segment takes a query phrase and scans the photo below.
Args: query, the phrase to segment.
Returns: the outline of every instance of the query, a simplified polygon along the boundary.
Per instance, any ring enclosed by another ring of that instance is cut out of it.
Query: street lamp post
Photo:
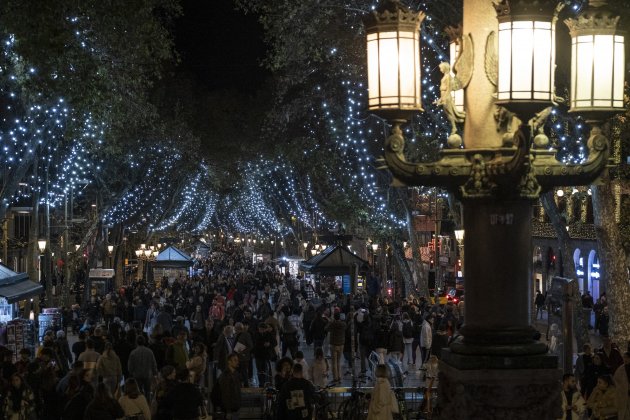
[[[379,247],[378,243],[374,242],[369,245],[372,251],[372,271],[374,276],[378,275],[377,274],[377,261],[376,254],[379,248]],[[384,283],[386,279],[381,279],[384,285]]]
[[[41,260],[47,246],[47,241],[45,240],[38,240],[38,245],[39,253],[38,257],[39,275],[39,282],[41,282],[43,269]]]
[[[368,67],[368,110],[388,120],[393,126],[385,145],[384,162],[398,185],[443,187],[460,198],[463,204],[468,258],[464,270],[466,285],[465,323],[460,330],[461,335],[441,352],[439,393],[442,399],[441,418],[510,418],[531,419],[560,417],[560,372],[556,356],[548,355],[546,345],[534,339],[535,330],[531,323],[531,224],[532,202],[554,187],[590,184],[602,174],[608,162],[609,152],[608,141],[598,126],[610,115],[623,110],[624,37],[617,29],[617,19],[606,8],[604,1],[591,1],[584,15],[566,22],[573,36],[571,111],[584,116],[593,126],[588,143],[589,158],[585,163],[570,164],[559,162],[542,126],[554,103],[556,1],[503,0],[495,4],[486,0],[463,0],[463,24],[450,32],[461,48],[452,73],[448,63],[441,64],[440,104],[451,124],[447,146],[437,162],[407,162],[404,153],[405,139],[400,127],[421,109],[419,50],[419,28],[425,13],[411,11],[395,0],[386,0],[365,18]],[[465,113],[455,111],[452,95],[457,88],[464,89]],[[463,122],[463,137],[459,133]]]
[[[460,260],[461,262],[461,271],[463,274],[464,270],[464,261],[465,263],[464,254],[464,241],[465,233],[464,229],[458,229],[454,231],[454,232],[458,246]]]
[[[107,248],[108,252],[109,268],[113,268],[113,266],[112,255],[114,250],[114,246],[112,245],[108,245]]]

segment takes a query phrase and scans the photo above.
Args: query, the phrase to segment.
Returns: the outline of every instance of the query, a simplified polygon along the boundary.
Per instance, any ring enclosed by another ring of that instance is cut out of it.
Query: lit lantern
[[[564,20],[570,31],[572,40],[571,83],[570,111],[579,113],[587,119],[602,119],[615,112],[623,111],[625,53],[624,48],[624,33],[617,28],[619,19],[607,6],[606,1],[590,0],[588,8],[576,18]]]
[[[554,11],[557,1],[542,0],[533,2],[503,0],[495,5],[498,21],[498,70],[497,103],[516,113],[523,120],[528,120],[537,112],[550,105],[554,98],[555,42],[555,24]]]
[[[411,113],[422,111],[421,102],[420,59],[419,27],[426,15],[422,12],[414,12],[405,7],[397,0],[386,0],[379,8],[367,16],[364,20],[367,36],[368,82],[368,110],[376,113],[390,120],[403,119],[408,119]]]

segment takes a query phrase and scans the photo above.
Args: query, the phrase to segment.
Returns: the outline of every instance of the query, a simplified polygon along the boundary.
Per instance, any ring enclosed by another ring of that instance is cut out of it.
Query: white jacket
[[[557,420],[577,420],[582,419],[586,409],[586,404],[584,400],[579,391],[576,390],[573,394],[571,404],[568,404],[564,391],[561,391],[562,401],[562,411],[563,415]],[[567,417],[565,413],[569,405],[576,405],[576,411],[572,411],[570,417]]]
[[[369,406],[367,420],[393,420],[393,414],[399,414],[398,402],[389,382],[388,378],[383,378],[377,377],[375,385],[372,392]]]
[[[430,323],[426,320],[423,320],[420,336],[420,346],[424,348],[431,348],[432,344],[432,327]]]

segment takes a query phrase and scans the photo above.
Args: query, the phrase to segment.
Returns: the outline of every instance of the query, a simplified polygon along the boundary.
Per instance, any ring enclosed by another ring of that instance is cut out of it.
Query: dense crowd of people
[[[444,347],[456,337],[463,322],[463,299],[458,303],[434,304],[422,297],[396,301],[380,295],[370,296],[363,291],[348,296],[333,286],[320,284],[315,294],[309,282],[280,273],[268,262],[251,263],[239,247],[217,250],[195,264],[195,275],[161,280],[158,285],[140,281],[103,296],[93,296],[81,306],[75,305],[63,312],[63,328],[47,331],[35,355],[25,348],[14,363],[11,352],[0,348],[1,364],[2,413],[6,419],[138,419],[197,419],[205,416],[208,396],[215,410],[222,410],[229,418],[236,419],[241,408],[241,390],[249,386],[276,388],[279,418],[307,418],[311,415],[316,388],[338,383],[355,369],[375,386],[378,404],[390,402],[391,394],[386,389],[396,372],[407,373],[414,369],[425,371],[429,391],[436,386],[438,360]],[[604,341],[604,347],[593,354],[586,348],[576,364],[577,381],[565,377],[563,397],[567,407],[572,408],[571,399],[584,400],[584,409],[596,413],[605,412],[604,402],[610,399],[616,383],[610,375],[621,378],[621,369],[630,364],[615,347]],[[70,330],[78,339],[70,346],[66,335]],[[579,384],[580,393],[571,392]]]
[[[340,381],[353,361],[352,351],[359,356],[361,373],[375,377],[374,366],[369,363],[370,353],[378,352],[381,364],[390,359],[406,370],[422,367],[431,352],[436,355],[453,335],[461,318],[457,307],[433,305],[422,299],[397,302],[366,294],[344,295],[333,287],[325,287],[313,296],[305,282],[282,274],[267,263],[251,263],[240,250],[225,248],[198,262],[193,276],[162,280],[155,285],[140,281],[103,296],[92,296],[88,302],[63,310],[63,328],[47,330],[35,355],[24,349],[14,364],[10,352],[4,348],[1,367],[5,418],[73,419],[120,418],[122,413],[130,418],[191,419],[203,416],[204,396],[210,394],[209,384],[220,384],[212,388],[212,400],[228,413],[238,413],[241,387],[273,385],[283,397],[283,386],[298,376],[319,387]],[[308,361],[304,356],[305,346],[311,347],[314,357]],[[66,334],[70,331],[78,337],[70,347]]]

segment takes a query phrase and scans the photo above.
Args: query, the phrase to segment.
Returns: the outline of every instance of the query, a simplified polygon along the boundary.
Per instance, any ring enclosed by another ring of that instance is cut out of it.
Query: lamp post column
[[[464,223],[466,235],[464,239],[467,244],[468,260],[475,262],[464,266],[464,275],[466,287],[465,324],[460,331],[464,339],[454,341],[451,347],[452,353],[461,354],[533,355],[546,353],[546,344],[533,340],[535,330],[531,325],[531,291],[529,286],[531,274],[531,252],[532,246],[531,205],[528,200],[499,201],[490,200],[483,202],[464,202]]]

